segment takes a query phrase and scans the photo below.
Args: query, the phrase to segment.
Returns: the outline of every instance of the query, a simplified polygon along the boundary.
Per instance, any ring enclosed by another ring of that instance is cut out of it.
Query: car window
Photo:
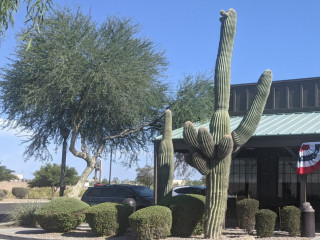
[[[102,193],[102,197],[116,197],[117,195],[118,189],[112,188],[106,187],[108,188],[104,188]]]
[[[187,187],[189,188],[180,188],[175,190],[176,193],[185,194],[201,194],[201,189],[199,188],[193,188]]]
[[[135,186],[133,187],[132,188],[132,189],[138,196],[143,197],[153,197],[154,191],[149,188],[142,186]]]
[[[127,190],[126,192],[127,189],[120,187],[118,188],[113,189],[114,191],[114,195],[112,196],[117,197],[126,198],[128,194]]]
[[[102,189],[97,188],[93,188],[91,189],[87,192],[86,196],[95,197],[101,197],[102,193],[101,189],[102,191]]]

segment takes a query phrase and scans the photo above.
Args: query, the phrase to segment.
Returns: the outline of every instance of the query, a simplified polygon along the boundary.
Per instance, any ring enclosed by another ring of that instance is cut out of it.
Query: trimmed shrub
[[[125,233],[129,225],[128,221],[128,217],[132,214],[133,210],[129,205],[109,202],[105,202],[94,206],[90,208],[86,214],[86,220],[94,233],[99,236],[103,236],[120,235]]]
[[[35,227],[37,224],[35,213],[38,210],[42,207],[44,203],[36,202],[31,202],[29,203],[17,204],[13,210],[10,214],[10,220],[14,222],[16,225],[26,227]]]
[[[259,201],[258,201],[254,199],[244,199],[238,202],[237,203],[237,212],[238,218],[240,222],[240,228],[244,229],[250,234],[254,230],[255,222],[255,214],[258,212],[259,208]]]
[[[141,240],[149,240],[156,239],[165,238],[170,235],[170,231],[172,224],[172,214],[170,209],[164,206],[149,206],[151,207],[143,208],[129,216],[129,222],[134,239]]]
[[[260,209],[255,215],[256,222],[256,226],[257,236],[260,237],[271,237],[273,234],[276,221],[277,214],[274,212],[268,209]]]
[[[185,195],[181,195],[170,198],[167,198],[161,201],[159,204],[160,205],[168,207],[172,212],[172,223],[171,234],[174,236],[184,237],[188,237],[192,235],[197,235],[203,233],[204,212],[205,206],[205,196],[200,195],[196,194],[189,194]]]
[[[295,236],[299,236],[301,235],[300,228],[300,222],[301,210],[298,208],[294,206],[285,206],[280,212],[281,217],[282,221],[282,230],[286,231],[288,232],[290,236],[294,237]]]
[[[19,199],[23,199],[28,198],[28,196],[29,190],[27,188],[19,187],[13,187],[12,189],[12,193],[15,197]]]
[[[5,198],[6,195],[7,197],[8,191],[7,190],[1,189],[0,190],[0,199],[1,201],[4,197]]]
[[[85,217],[85,212],[89,209],[89,205],[77,199],[66,197],[61,197],[52,200],[44,205],[42,208],[35,212],[36,219],[41,227],[45,230],[49,232],[67,232],[79,226]]]

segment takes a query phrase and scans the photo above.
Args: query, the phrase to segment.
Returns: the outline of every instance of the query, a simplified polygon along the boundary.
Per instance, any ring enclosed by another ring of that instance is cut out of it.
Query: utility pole
[[[100,163],[99,166],[99,182],[102,183],[102,160],[100,160],[99,163]]]
[[[101,161],[97,161],[95,167],[94,182],[97,183],[97,173],[99,170],[99,183],[103,182],[102,181],[102,161],[100,160]]]
[[[110,163],[109,176],[109,185],[111,185],[111,175],[112,161],[112,148],[111,146],[110,159]]]
[[[67,140],[70,133],[70,130],[66,129],[62,129],[61,132],[61,134],[63,138],[63,142],[62,157],[61,167],[60,184],[60,190],[59,195],[60,197],[64,196],[64,191],[66,187],[65,184],[65,176],[66,162],[67,144]]]

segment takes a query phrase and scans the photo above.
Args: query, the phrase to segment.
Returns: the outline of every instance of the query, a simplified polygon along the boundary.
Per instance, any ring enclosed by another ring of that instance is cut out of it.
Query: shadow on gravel
[[[14,236],[10,236],[2,234],[0,234],[0,239],[18,239],[16,240],[28,239],[32,240],[35,239],[39,240],[40,239],[54,239],[58,238],[57,235],[53,236],[54,235],[50,236],[50,234],[58,234],[62,237],[68,239],[66,238],[95,239],[100,238],[92,232],[89,226],[81,226],[76,229],[66,233],[49,233],[42,229],[35,229],[33,228],[20,231],[15,232]],[[131,234],[129,233],[125,233],[125,234],[120,236],[100,237],[102,238],[106,238],[109,240],[116,240],[131,239]],[[23,236],[18,236],[20,235],[25,235]],[[37,235],[36,237],[32,235]]]
[[[9,216],[9,214],[5,214],[1,213],[0,216],[0,221],[1,223],[8,222]]]
[[[37,238],[24,237],[14,236],[10,236],[2,234],[0,234],[0,239],[7,240],[7,239],[14,240],[40,240]]]

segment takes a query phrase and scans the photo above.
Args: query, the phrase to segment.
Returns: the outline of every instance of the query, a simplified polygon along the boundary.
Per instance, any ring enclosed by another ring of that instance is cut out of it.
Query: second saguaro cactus
[[[237,151],[251,136],[255,131],[260,120],[269,93],[272,80],[272,74],[270,70],[266,70],[261,76],[257,84],[256,93],[251,106],[249,110],[238,127],[231,133],[230,126],[230,119],[228,111],[229,107],[231,70],[231,60],[236,29],[236,24],[237,16],[235,10],[229,8],[228,12],[221,11],[221,26],[219,47],[215,70],[215,103],[214,112],[210,124],[210,129],[200,128],[197,133],[191,122],[186,122],[184,128],[184,138],[189,146],[190,153],[185,156],[186,162],[197,169],[201,174],[206,175],[207,192],[206,197],[205,224],[205,238],[213,239],[221,237],[222,228],[225,215],[225,210],[227,198],[227,192],[229,180],[231,157],[232,152]]]
[[[165,113],[164,125],[162,139],[160,143],[158,154],[158,187],[157,192],[158,200],[160,200],[172,191],[172,187],[174,175],[174,151],[172,139],[172,115],[170,110],[166,110]]]

